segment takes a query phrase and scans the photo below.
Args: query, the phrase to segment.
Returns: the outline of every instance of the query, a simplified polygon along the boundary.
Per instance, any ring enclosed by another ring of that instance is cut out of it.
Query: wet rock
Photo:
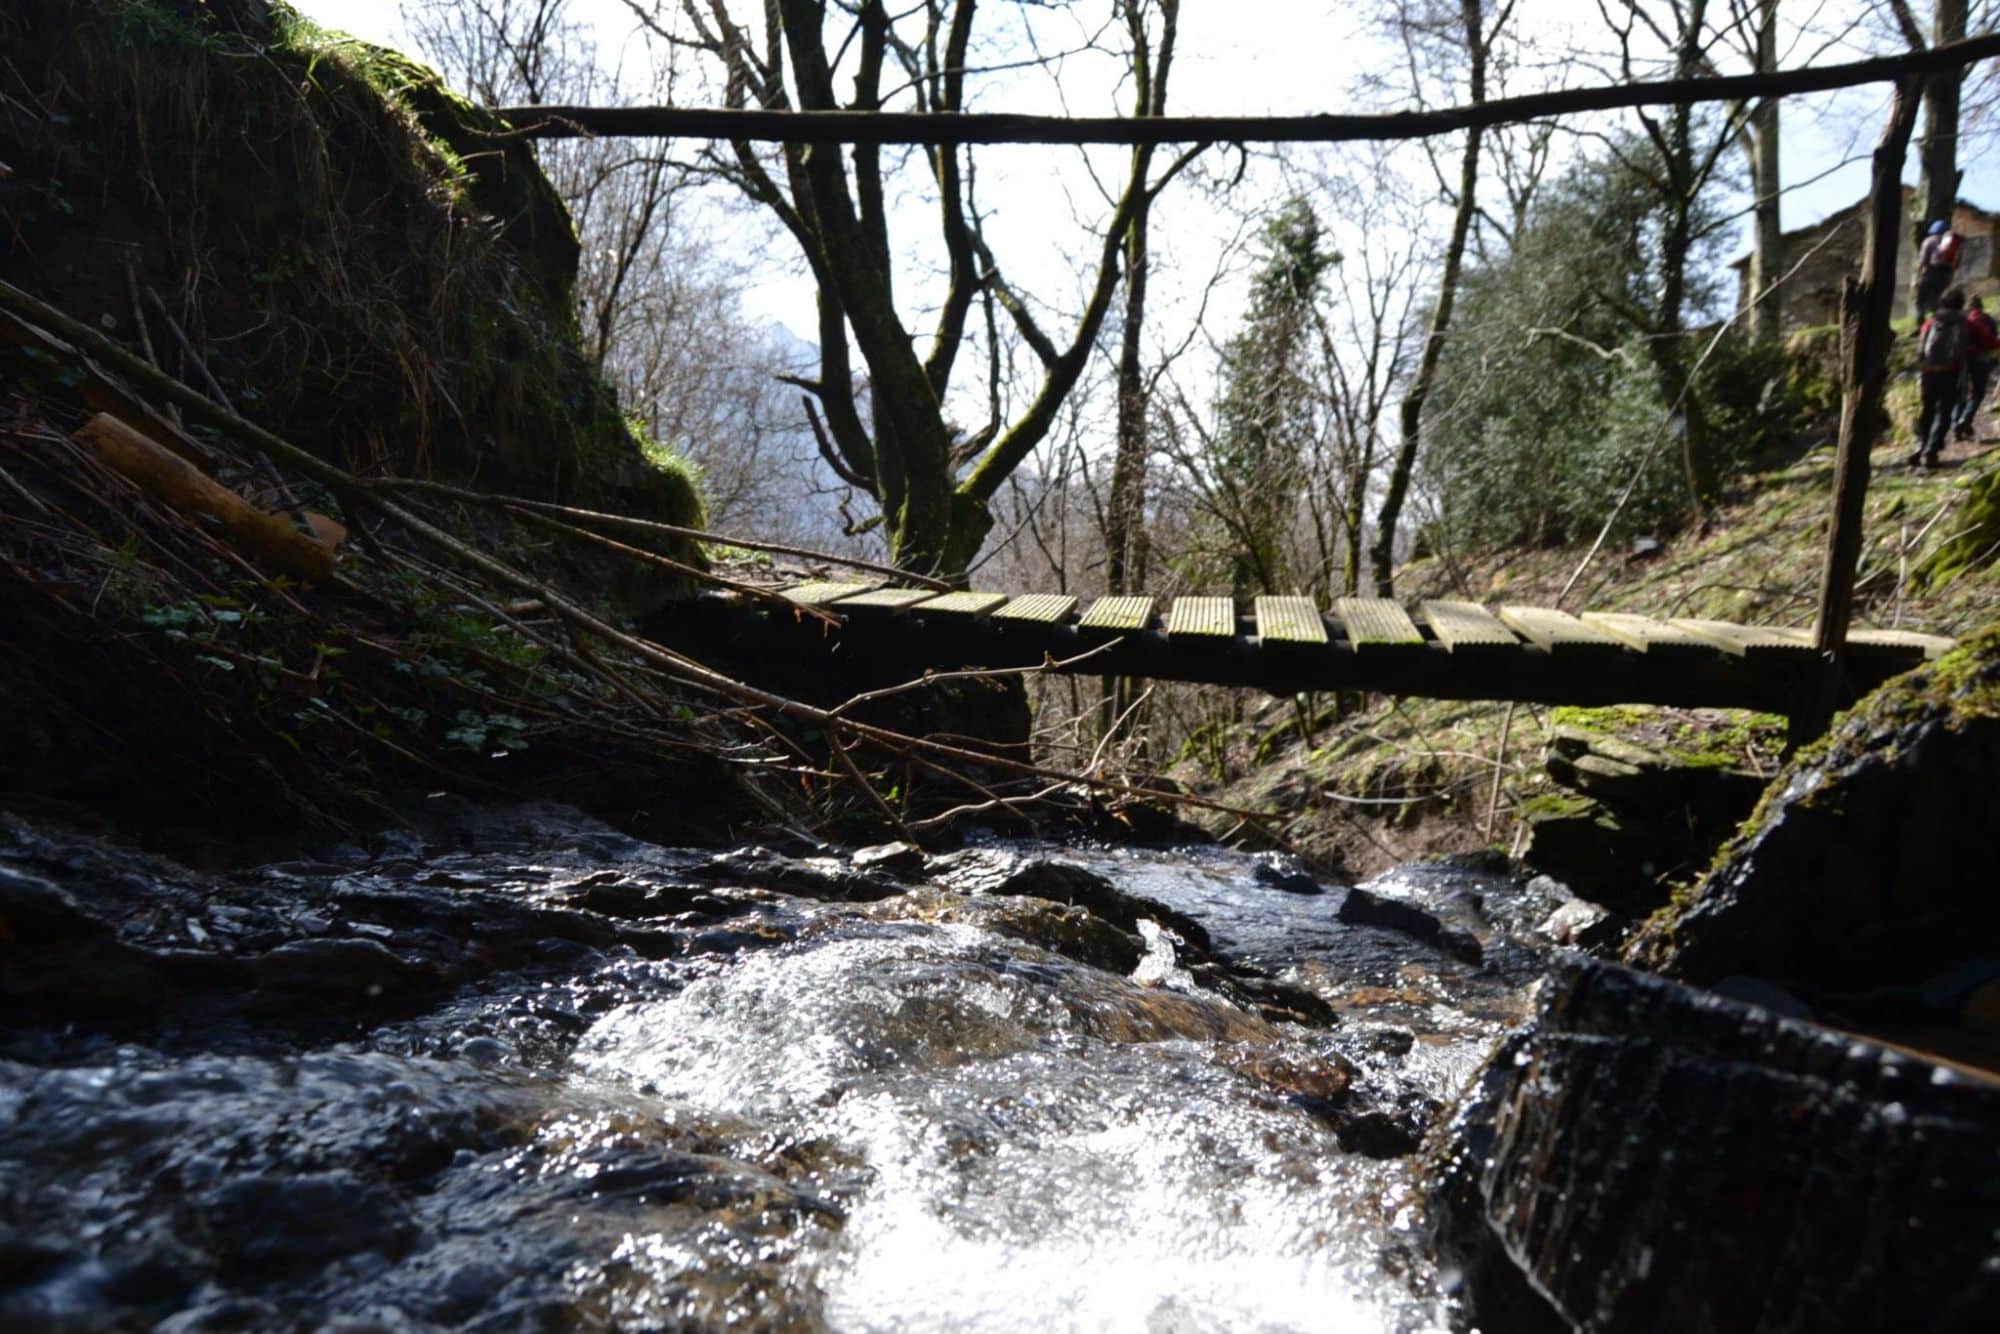
[[[856,871],[880,873],[890,875],[909,875],[921,870],[924,863],[924,852],[909,842],[900,841],[856,849],[849,858]]]
[[[1167,928],[1204,955],[1212,948],[1208,932],[1194,919],[1155,900],[1121,891],[1100,875],[1054,860],[1027,857],[1001,850],[977,849],[938,859],[932,865],[939,883],[964,894],[1031,897],[1083,908],[1126,931],[1137,932],[1139,922],[1147,919]]]
[[[1551,942],[1565,947],[1589,950],[1603,948],[1616,942],[1621,933],[1621,920],[1602,906],[1573,897],[1555,909],[1539,924],[1538,933]]]
[[[1329,1116],[1348,1098],[1358,1071],[1343,1058],[1330,1051],[1310,1058],[1267,1047],[1233,1047],[1218,1055],[1219,1062],[1268,1091],[1278,1093],[1288,1101],[1318,1115]]]
[[[2000,1191],[2000,1084],[1842,1034],[1606,964],[1577,961],[1552,977],[1536,1019],[1500,1047],[1434,1145],[1431,1219],[1440,1255],[1464,1277],[1469,1321],[1493,1329],[1684,1330],[1954,1329],[1984,1327],[2000,1298]]]
[[[1340,1023],[1340,1015],[1329,1003],[1310,989],[1273,977],[1242,961],[1218,962],[1205,961],[1192,964],[1189,975],[1203,986],[1271,1022],[1294,1023],[1311,1027],[1328,1027]]]
[[[1336,1139],[1342,1150],[1377,1159],[1407,1157],[1420,1147],[1426,1126],[1412,1118],[1380,1110],[1340,1116],[1334,1125]]]
[[[319,1264],[367,1250],[394,1258],[403,1253],[416,1231],[403,1206],[385,1190],[347,1171],[290,1176],[255,1176],[236,1179],[207,1194],[195,1208],[206,1239],[226,1268],[240,1270]]]
[[[1310,896],[1323,894],[1323,888],[1295,857],[1288,854],[1265,852],[1257,855],[1253,863],[1253,877],[1259,884],[1288,893]]]
[[[852,868],[834,857],[793,858],[762,847],[732,849],[696,869],[703,878],[728,884],[761,885],[803,897],[834,901],[869,902],[902,893],[908,886],[874,869]]]
[[[270,991],[357,998],[377,1003],[432,989],[440,979],[434,967],[402,957],[378,941],[366,938],[318,938],[289,943],[258,956],[250,963],[257,986]]]
[[[1484,954],[1478,940],[1460,928],[1448,927],[1435,916],[1417,907],[1357,886],[1348,890],[1337,913],[1339,920],[1348,924],[1371,926],[1398,932],[1415,938],[1465,962],[1478,963]]]
[[[1130,974],[1146,954],[1146,944],[1135,931],[1123,930],[1086,909],[1037,898],[971,898],[941,890],[923,889],[869,906],[868,915],[882,919],[967,923],[1007,938],[1022,941],[1084,964],[1122,974]]]
[[[1802,991],[1846,991],[1920,979],[1956,961],[2000,953],[2000,903],[1987,872],[2000,861],[2000,823],[1992,815],[1992,794],[2000,784],[2000,628],[1995,626],[1933,663],[1894,679],[1837,720],[1828,737],[1801,752],[1780,774],[1761,808],[1685,904],[1650,924],[1627,953],[1631,960],[1687,980],[1711,981],[1734,972],[1761,976]]]
[[[172,1266],[149,1258],[131,1262],[108,1261],[51,1241],[0,1230],[0,1329],[60,1332],[108,1328],[141,1313],[158,1316],[183,1301],[192,1283]]]

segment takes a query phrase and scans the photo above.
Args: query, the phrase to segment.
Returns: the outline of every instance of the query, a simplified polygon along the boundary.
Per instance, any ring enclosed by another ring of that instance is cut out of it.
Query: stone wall
[[[1836,323],[1841,282],[1849,273],[1858,277],[1864,241],[1865,199],[1810,226],[1784,234],[1782,309],[1782,328],[1787,334],[1800,328]],[[1959,267],[1959,282],[1974,292],[1991,293],[1995,288],[1995,216],[1961,201],[1954,215],[1953,226],[1966,239]],[[1893,318],[1905,318],[1911,313],[1910,293],[1915,246],[1899,248]],[[1739,313],[1747,300],[1748,256],[1736,262]],[[1906,189],[1903,234],[1908,236],[1915,225],[1909,213],[1912,193]]]

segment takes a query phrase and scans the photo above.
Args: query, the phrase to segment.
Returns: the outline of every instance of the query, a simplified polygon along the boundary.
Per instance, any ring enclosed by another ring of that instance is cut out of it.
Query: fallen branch
[[[496,108],[493,113],[513,127],[505,137],[548,139],[634,136],[814,144],[928,144],[1167,145],[1211,143],[1400,141],[1597,111],[1721,102],[1734,103],[1829,90],[1956,70],[2000,55],[2000,34],[1990,34],[1910,52],[1847,63],[1763,73],[1650,81],[1558,90],[1428,111],[1280,116],[1063,117],[1013,114],[917,113],[841,110],[816,111],[555,105]]]
[[[333,575],[333,548],[305,536],[283,519],[260,509],[146,435],[110,414],[98,413],[77,430],[74,438],[88,445],[102,462],[172,509],[211,518],[228,540],[273,570],[314,582],[327,582]]]

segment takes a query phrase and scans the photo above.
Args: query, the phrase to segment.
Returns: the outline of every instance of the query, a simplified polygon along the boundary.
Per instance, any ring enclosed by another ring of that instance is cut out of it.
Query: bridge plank
[[[1299,596],[1267,596],[1258,596],[1254,603],[1258,637],[1265,643],[1287,645],[1323,645],[1329,641],[1323,618],[1311,599]]]
[[[783,591],[783,596],[791,600],[805,605],[822,606],[853,595],[868,591],[876,585],[863,582],[841,581],[813,581],[794,586]]]
[[[1880,651],[1889,649],[1916,650],[1926,660],[1933,660],[1956,645],[1956,639],[1906,630],[1859,629],[1851,631],[1848,638],[1849,647]]]
[[[1236,633],[1236,611],[1234,599],[1229,597],[1176,597],[1172,604],[1166,626],[1166,633],[1170,639],[1203,638],[1233,638]]]
[[[1358,648],[1379,648],[1423,645],[1422,633],[1398,603],[1387,599],[1357,598],[1340,598],[1335,601],[1335,610],[1346,629],[1349,641]]]
[[[1812,653],[1814,640],[1809,632],[1790,628],[1749,626],[1701,618],[1673,618],[1669,623],[1715,644],[1732,655],[1759,658],[1778,657]]]
[[[1079,598],[1064,594],[1028,594],[1015,597],[994,614],[995,619],[1054,624],[1058,624],[1066,620],[1078,604]]]
[[[1606,632],[1562,611],[1549,608],[1509,605],[1500,608],[1499,617],[1511,628],[1550,653],[1597,653],[1626,651],[1628,645]]]
[[[1078,628],[1129,632],[1147,629],[1153,616],[1156,600],[1152,595],[1103,596],[1094,601],[1079,621]]]
[[[1671,623],[1636,614],[1586,611],[1581,614],[1580,619],[1615,637],[1640,653],[1655,652],[1679,654],[1717,652],[1715,644]]]
[[[837,606],[843,611],[857,609],[887,611],[903,610],[939,597],[935,589],[883,588],[842,598]]]
[[[1425,619],[1439,642],[1452,653],[1514,647],[1519,641],[1502,621],[1475,602],[1441,600],[1422,602],[1421,607]]]
[[[1008,595],[989,592],[958,591],[944,594],[923,604],[921,610],[925,616],[941,615],[977,618],[990,614],[1008,601]]]

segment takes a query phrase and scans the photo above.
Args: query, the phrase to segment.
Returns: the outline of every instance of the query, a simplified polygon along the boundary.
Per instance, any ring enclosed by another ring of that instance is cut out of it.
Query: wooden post
[[[1823,669],[1815,695],[1791,716],[1790,740],[1795,746],[1822,734],[1847,693],[1846,640],[1851,619],[1854,578],[1859,559],[1871,449],[1879,432],[1890,342],[1897,250],[1904,242],[1901,232],[1901,173],[1920,101],[1921,82],[1907,76],[1896,83],[1890,113],[1872,155],[1871,180],[1861,278],[1847,278],[1840,297],[1842,396],[1832,514],[1825,553],[1815,632],[1815,649]]]

